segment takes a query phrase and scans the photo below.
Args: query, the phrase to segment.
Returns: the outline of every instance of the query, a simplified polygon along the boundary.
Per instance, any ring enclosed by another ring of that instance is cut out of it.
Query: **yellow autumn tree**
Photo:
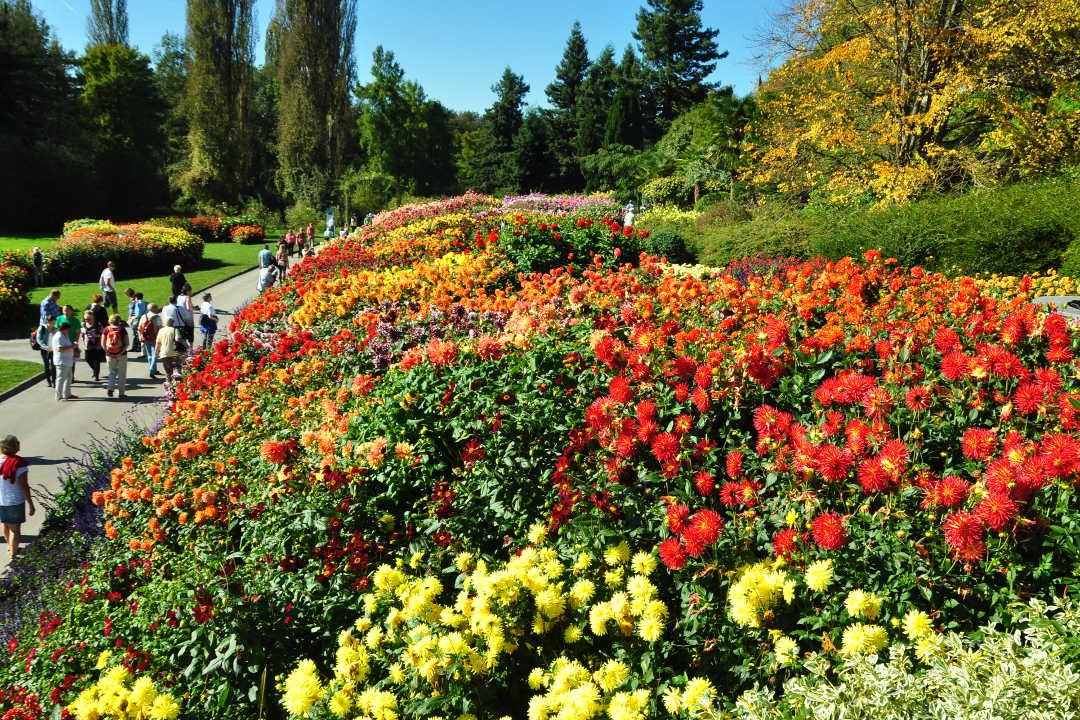
[[[1080,157],[1078,66],[1080,55],[1080,6],[1073,0],[798,0],[789,11],[782,39],[787,60],[771,74],[759,94],[760,118],[753,129],[754,180],[783,192],[803,196],[816,192],[837,203],[868,196],[884,202],[903,202],[935,189],[1044,171]]]

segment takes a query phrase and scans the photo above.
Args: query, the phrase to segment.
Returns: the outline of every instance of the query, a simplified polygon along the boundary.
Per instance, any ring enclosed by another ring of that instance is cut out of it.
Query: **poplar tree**
[[[280,113],[278,123],[278,177],[285,194],[304,205],[321,209],[332,201],[343,167],[343,160],[353,124],[349,96],[355,73],[353,43],[356,27],[356,0],[280,0],[278,5],[277,74],[280,91]]]
[[[702,0],[647,0],[648,9],[641,7],[637,14],[637,27],[633,36],[639,43],[661,123],[664,127],[682,112],[704,100],[713,85],[704,81],[716,66],[716,61],[727,56],[727,52],[720,53],[715,39],[719,31],[704,27],[700,15],[703,5]]]
[[[237,203],[252,189],[252,142],[251,111],[253,95],[253,64],[254,48],[252,0],[187,0],[187,43],[190,59],[185,106],[188,123],[188,155],[179,182],[181,190],[193,200],[203,203]]]
[[[90,15],[88,19],[88,30],[89,46],[114,44],[119,45],[126,45],[128,41],[128,21],[126,0],[90,0]]]

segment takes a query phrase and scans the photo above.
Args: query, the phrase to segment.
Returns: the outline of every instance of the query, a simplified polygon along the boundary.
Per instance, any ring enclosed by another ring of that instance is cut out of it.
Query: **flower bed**
[[[12,253],[0,257],[0,319],[17,318],[29,300],[29,291],[32,280],[32,272],[29,261]]]
[[[202,258],[203,241],[183,229],[142,223],[118,226],[104,221],[89,224],[85,221],[65,225],[65,234],[51,251],[50,282],[64,282],[87,279],[88,274],[99,272],[109,260],[115,261],[119,268],[137,268],[143,273],[169,272],[174,264],[192,266]]]
[[[265,235],[265,229],[255,218],[248,216],[197,216],[185,221],[185,229],[199,237],[205,242],[228,242],[251,243],[263,242]]]
[[[81,575],[50,590],[50,614],[32,617],[10,641],[0,681],[67,705],[99,678],[94,668],[105,649],[180,701],[184,717],[252,717],[267,703],[298,716],[592,718],[695,717],[730,705],[744,689],[770,693],[810,669],[864,660],[883,650],[905,654],[912,674],[944,657],[947,632],[968,634],[991,622],[1010,628],[1016,601],[1053,600],[1076,581],[1080,426],[1077,328],[1019,298],[986,296],[973,280],[896,267],[873,252],[861,260],[748,262],[694,277],[629,251],[642,239],[591,205],[568,216],[505,209],[476,196],[394,211],[310,259],[233,319],[229,337],[193,361],[163,428],[113,471],[110,486],[96,493],[107,537]]]

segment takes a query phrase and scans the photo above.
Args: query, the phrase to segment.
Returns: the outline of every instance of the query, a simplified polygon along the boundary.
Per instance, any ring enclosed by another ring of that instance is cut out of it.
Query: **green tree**
[[[91,154],[95,171],[95,189],[101,214],[110,217],[135,217],[153,210],[164,200],[165,188],[162,166],[164,143],[162,128],[166,107],[159,93],[148,57],[125,45],[99,44],[90,47],[81,61],[84,89],[80,99],[83,112],[92,132]]]
[[[499,150],[496,139],[489,123],[485,122],[476,129],[465,132],[460,139],[460,149],[456,160],[458,171],[458,181],[462,188],[491,194],[510,193],[516,192],[516,170],[512,154]]]
[[[282,0],[278,6],[278,46],[276,50],[277,75],[280,88],[280,110],[277,141],[280,183],[287,196],[297,202],[316,208],[327,207],[335,196],[352,125],[349,91],[354,77],[353,42],[356,25],[356,0]]]
[[[491,89],[496,95],[496,100],[486,113],[497,148],[501,152],[510,152],[513,148],[514,140],[522,124],[524,99],[530,88],[522,76],[515,74],[508,66],[500,79]]]
[[[712,85],[704,81],[715,68],[717,60],[725,58],[728,52],[719,53],[716,41],[718,30],[703,27],[700,12],[703,6],[702,0],[647,0],[648,9],[641,7],[637,14],[637,26],[633,36],[639,43],[662,127],[666,127],[677,115],[704,100]]]
[[[126,0],[90,0],[90,15],[88,19],[88,28],[89,46],[111,44],[126,45],[128,41],[128,20],[126,4]]]
[[[253,128],[251,122],[252,101],[254,89],[252,0],[187,0],[187,44],[190,62],[184,107],[188,123],[188,153],[178,180],[179,188],[194,201],[205,204],[216,203],[238,204],[252,189]]]
[[[580,92],[577,111],[578,132],[577,137],[577,152],[579,157],[591,154],[603,146],[608,116],[616,88],[616,74],[617,70],[614,60],[614,50],[609,44],[601,53],[590,67]]]
[[[189,57],[183,39],[179,35],[166,32],[153,50],[154,78],[158,93],[164,103],[165,115],[162,128],[164,136],[163,158],[170,185],[174,189],[178,188],[178,174],[183,170],[183,162],[188,153],[187,138],[189,129],[184,109],[184,101],[188,72],[187,68]]]
[[[627,145],[641,149],[644,141],[644,120],[642,106],[643,81],[640,65],[632,48],[628,46],[621,61],[616,74],[616,91],[608,114],[605,128],[604,145]]]
[[[73,73],[68,72],[75,60],[52,38],[46,22],[34,14],[29,0],[0,0],[0,114],[0,226],[11,229],[57,230],[64,219],[89,211],[83,203],[91,172],[85,146],[85,128],[80,114],[70,111],[77,104],[78,90]]]
[[[579,22],[575,22],[568,38],[562,59],[556,69],[556,78],[544,91],[553,108],[545,113],[549,124],[549,132],[552,151],[559,165],[559,184],[562,189],[578,189],[583,183],[577,158],[576,143],[578,126],[577,119],[578,98],[589,67],[589,61],[586,42]]]
[[[551,131],[550,126],[539,110],[530,110],[524,117],[522,125],[515,139],[516,166],[519,170],[518,187],[523,191],[549,192],[557,189],[559,181],[559,164],[552,151]]]

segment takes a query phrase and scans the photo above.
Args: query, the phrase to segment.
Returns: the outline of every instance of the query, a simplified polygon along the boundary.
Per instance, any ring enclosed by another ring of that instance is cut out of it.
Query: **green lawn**
[[[201,264],[195,268],[184,268],[184,274],[196,293],[209,286],[256,266],[261,244],[207,243]],[[102,268],[87,268],[88,283],[72,283],[36,288],[31,292],[31,305],[27,306],[24,317],[4,324],[0,331],[5,336],[17,335],[37,322],[37,306],[54,287],[61,291],[60,304],[71,304],[80,309],[86,307],[94,294],[98,292],[97,278]],[[146,300],[164,305],[169,297],[171,286],[167,275],[140,276],[136,270],[122,267],[117,267],[116,274],[120,305],[127,307],[122,293],[129,287],[143,293]],[[19,250],[29,252],[36,245],[46,250],[56,239],[31,236],[16,237],[0,236],[0,252]],[[267,233],[267,242],[272,245],[283,235],[283,231],[272,231]]]
[[[40,363],[18,360],[10,360],[4,359],[0,361],[0,393],[1,393],[34,376],[43,371]]]

